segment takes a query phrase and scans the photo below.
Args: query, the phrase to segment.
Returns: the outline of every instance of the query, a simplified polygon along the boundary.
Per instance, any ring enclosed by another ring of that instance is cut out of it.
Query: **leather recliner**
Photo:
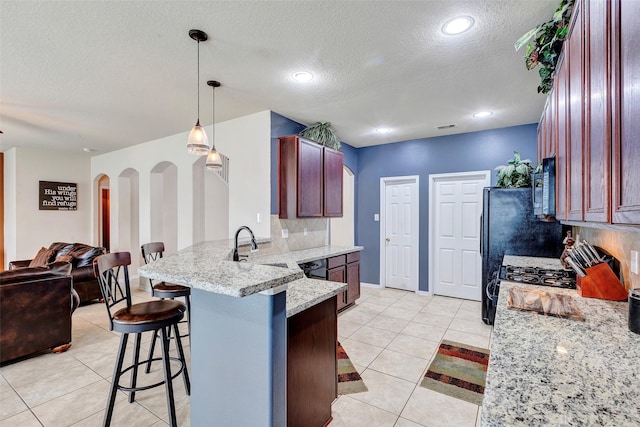
[[[51,348],[55,353],[65,351],[71,346],[71,316],[79,303],[79,298],[72,285],[71,270],[71,262],[57,262],[45,267],[30,267],[0,272],[0,322],[2,326],[0,332],[0,363]]]
[[[70,255],[72,264],[71,275],[73,279],[73,285],[80,298],[80,302],[83,303],[102,298],[99,286],[93,271],[93,260],[98,256],[107,253],[106,249],[102,247],[95,247],[80,243],[74,243],[54,242],[48,248],[54,251],[51,261],[64,255]],[[9,263],[9,270],[27,267],[32,260],[22,260],[18,261],[13,261]]]

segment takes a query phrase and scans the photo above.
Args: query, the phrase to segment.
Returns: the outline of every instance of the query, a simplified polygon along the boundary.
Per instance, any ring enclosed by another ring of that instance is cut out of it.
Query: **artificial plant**
[[[307,127],[300,132],[299,135],[317,142],[321,144],[337,150],[340,149],[340,141],[339,139],[331,128],[331,122],[318,122]]]
[[[496,167],[497,175],[497,186],[505,188],[518,188],[531,186],[531,175],[534,169],[529,159],[522,160],[520,154],[516,151],[514,151],[514,158],[508,161],[508,165],[501,165]]]
[[[541,82],[538,88],[538,93],[547,93],[553,88],[553,77],[557,62],[561,53],[563,44],[567,34],[574,0],[562,0],[555,12],[552,19],[535,27],[521,37],[514,45],[517,52],[525,43],[527,47],[524,58],[527,69],[531,70],[538,66]]]

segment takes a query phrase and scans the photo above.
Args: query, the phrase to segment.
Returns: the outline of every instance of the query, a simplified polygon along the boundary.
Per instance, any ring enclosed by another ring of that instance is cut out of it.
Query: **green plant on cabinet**
[[[534,169],[529,159],[521,159],[520,153],[514,150],[514,158],[508,161],[508,165],[501,165],[496,167],[497,175],[497,186],[504,188],[519,188],[531,186],[531,175]]]

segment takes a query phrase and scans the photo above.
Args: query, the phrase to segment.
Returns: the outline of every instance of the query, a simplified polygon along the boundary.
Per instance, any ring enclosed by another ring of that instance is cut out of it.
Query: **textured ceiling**
[[[209,40],[200,44],[201,78],[201,123],[211,125],[211,90],[204,82],[212,78],[223,84],[216,92],[216,123],[267,109],[306,124],[329,120],[340,138],[355,147],[537,122],[546,97],[537,93],[538,73],[525,70],[522,53],[513,51],[514,40],[538,23],[550,18],[559,0],[456,1],[110,1],[0,1],[0,6],[0,111],[0,151],[16,146],[79,150],[84,147],[95,149],[97,154],[190,130],[196,119],[196,72],[197,44],[187,34],[193,27],[208,32]],[[460,36],[446,36],[439,30],[444,22],[457,15],[470,15],[476,20],[473,28]],[[316,77],[305,85],[291,80],[292,71],[308,70]],[[473,112],[490,109],[495,115],[484,119],[473,119]],[[375,127],[392,127],[390,134],[375,134]],[[435,127],[453,123],[457,126],[443,131]]]

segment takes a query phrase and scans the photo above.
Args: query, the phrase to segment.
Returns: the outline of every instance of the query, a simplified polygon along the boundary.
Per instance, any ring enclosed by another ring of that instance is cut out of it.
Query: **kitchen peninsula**
[[[483,426],[640,426],[640,404],[637,397],[640,392],[640,365],[637,358],[640,353],[640,335],[630,332],[627,323],[628,303],[581,297],[575,290],[554,288],[502,281],[490,349],[491,353],[481,415]],[[507,296],[512,288],[542,291],[551,294],[570,295],[584,317],[584,321],[542,315],[531,311],[522,311],[507,307]],[[526,267],[556,267],[560,262],[556,259],[525,257],[510,257],[508,264]]]
[[[315,249],[316,256],[304,251],[258,257],[252,255],[247,262],[233,262],[228,259],[232,246],[227,240],[199,243],[139,268],[140,276],[185,285],[192,288],[191,305],[191,368],[192,372],[191,425],[227,425],[282,426],[286,424],[288,406],[299,409],[300,405],[288,405],[287,400],[296,397],[297,393],[287,396],[287,382],[292,379],[304,382],[300,375],[290,373],[295,360],[305,361],[309,354],[304,352],[312,346],[312,357],[318,356],[314,340],[320,330],[325,350],[337,340],[336,295],[346,289],[346,284],[305,278],[297,263],[334,255],[361,250],[361,247],[324,247]],[[335,373],[335,345],[331,361]],[[327,414],[330,421],[330,400]],[[328,379],[335,382],[330,372]],[[314,335],[305,340],[305,335]]]

